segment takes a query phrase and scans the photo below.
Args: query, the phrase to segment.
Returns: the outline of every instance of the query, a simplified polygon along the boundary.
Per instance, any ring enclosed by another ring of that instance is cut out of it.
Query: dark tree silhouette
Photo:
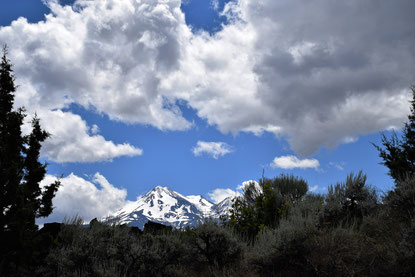
[[[24,109],[13,110],[15,87],[11,62],[6,58],[8,48],[4,47],[0,67],[0,210],[0,276],[7,276],[17,274],[23,267],[22,265],[30,264],[35,246],[34,237],[38,227],[35,222],[36,218],[48,216],[52,211],[52,200],[60,184],[59,180],[41,189],[40,184],[46,173],[46,165],[38,161],[42,142],[50,135],[40,128],[39,118],[35,117],[32,121],[32,131],[30,135],[23,135],[21,129],[25,116]]]
[[[402,139],[399,139],[395,132],[389,140],[383,133],[382,136],[382,143],[384,148],[375,144],[373,144],[379,152],[379,155],[383,160],[382,164],[389,168],[389,174],[395,181],[397,183],[415,174],[415,86],[411,87],[413,97],[411,102],[411,113],[408,117],[409,121],[404,126]]]

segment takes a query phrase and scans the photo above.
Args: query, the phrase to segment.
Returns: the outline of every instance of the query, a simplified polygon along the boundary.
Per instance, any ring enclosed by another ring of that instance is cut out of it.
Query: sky
[[[107,215],[158,185],[166,186],[184,195],[200,194],[215,202],[238,192],[243,181],[288,174],[304,177],[313,193],[325,193],[329,185],[345,181],[347,175],[362,170],[367,174],[367,182],[383,193],[394,187],[373,143],[381,145],[381,131],[390,136],[393,130],[399,133],[409,113],[410,85],[415,83],[415,19],[412,14],[415,4],[412,0],[379,1],[285,0],[79,0],[75,1],[37,0],[1,0],[0,5],[0,45],[7,44],[18,87],[15,98],[15,108],[24,106],[28,112],[27,123],[36,112],[41,119],[41,124],[52,136],[42,146],[41,160],[48,163],[48,172],[43,185],[61,176],[62,185],[54,200],[55,211],[46,221],[59,221],[77,214],[86,220]],[[30,127],[26,124],[23,129],[29,133]]]

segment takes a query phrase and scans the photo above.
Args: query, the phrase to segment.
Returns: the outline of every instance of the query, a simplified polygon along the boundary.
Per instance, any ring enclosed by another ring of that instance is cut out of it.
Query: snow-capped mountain
[[[188,226],[194,226],[208,219],[218,220],[220,216],[228,213],[232,203],[232,198],[227,198],[217,204],[212,203],[200,195],[184,196],[166,187],[157,186],[153,189],[133,202],[128,203],[126,206],[107,217],[101,220],[107,223],[125,224],[143,229],[145,223],[149,220],[178,228],[184,228]]]
[[[236,196],[234,197],[228,197],[223,200],[217,204],[215,206],[215,213],[219,215],[228,215],[230,211],[229,211],[232,206],[233,203],[236,198]]]

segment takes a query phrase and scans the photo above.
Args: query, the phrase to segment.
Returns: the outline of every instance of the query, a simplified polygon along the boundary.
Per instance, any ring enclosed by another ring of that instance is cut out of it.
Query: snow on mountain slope
[[[203,212],[206,216],[207,215],[211,214],[212,210],[212,207],[216,204],[214,204],[203,197],[204,196],[198,195],[193,195],[185,197],[189,200],[188,201],[197,206],[199,210]]]
[[[229,198],[217,204],[212,203],[200,195],[184,196],[166,187],[157,186],[133,202],[128,203],[125,207],[115,212],[108,217],[102,219],[102,221],[111,224],[126,224],[132,226],[136,226],[143,229],[145,223],[149,220],[178,228],[184,228],[188,226],[195,226],[209,218],[213,219],[217,219],[224,213],[228,213],[233,201]]]
[[[224,215],[229,214],[229,211],[232,207],[233,201],[234,201],[236,197],[228,197],[226,198],[216,205],[215,206],[215,213],[219,215]]]

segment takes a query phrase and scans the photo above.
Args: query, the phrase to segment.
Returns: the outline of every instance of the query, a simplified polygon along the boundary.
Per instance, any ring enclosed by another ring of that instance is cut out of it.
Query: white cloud
[[[259,1],[241,0],[228,3],[224,13],[232,18],[231,24],[224,26],[223,30],[213,36],[202,34],[195,35],[187,46],[187,55],[183,57],[180,71],[170,75],[163,82],[163,88],[176,91],[177,97],[184,99],[197,111],[198,115],[224,133],[246,131],[260,135],[264,130],[287,138],[293,150],[302,155],[311,155],[321,146],[334,147],[341,143],[347,143],[357,140],[357,136],[385,130],[391,126],[400,126],[409,112],[409,85],[414,81],[411,73],[415,67],[415,53],[410,48],[415,42],[415,38],[412,34],[413,16],[407,10],[415,8],[415,3],[404,0],[380,4],[375,0],[369,0],[362,6],[360,1],[354,0],[348,2],[321,0],[311,3],[304,0]],[[311,11],[319,17],[307,16]]]
[[[75,8],[58,6],[55,1],[48,2],[54,14],[47,16],[45,22],[30,25],[23,17],[0,29],[0,44],[7,43],[10,47],[10,58],[14,64],[19,89],[15,105],[35,106],[37,111],[62,109],[73,103],[109,116],[111,120],[150,125],[163,130],[187,130],[193,125],[184,118],[175,101],[184,100],[201,117],[224,133],[252,132],[258,135],[265,131],[287,138],[293,150],[302,155],[310,155],[323,146],[332,147],[355,140],[358,136],[400,126],[409,112],[409,86],[412,82],[415,65],[413,18],[411,11],[415,9],[415,2],[406,0],[385,1],[369,0],[363,3],[359,0],[341,1],[317,0],[312,2],[305,0],[266,0],[260,1],[248,0],[230,1],[222,13],[232,20],[213,36],[203,32],[193,34],[186,25],[179,0],[106,0],[92,1],[78,0]]]
[[[219,0],[211,0],[210,4],[211,4],[212,9],[214,9],[216,11],[220,10],[219,9]]]
[[[47,147],[48,151],[42,152],[55,161],[97,161],[106,160],[120,156],[140,155],[141,150],[127,144],[117,145],[96,134],[97,129],[85,130],[85,123],[80,118],[76,119],[81,126],[63,133],[53,120],[53,113],[68,107],[72,103],[76,103],[91,111],[106,114],[110,119],[130,123],[148,124],[163,130],[184,130],[191,127],[191,123],[182,117],[181,112],[175,104],[176,98],[167,93],[163,94],[159,93],[160,80],[171,71],[176,69],[181,55],[181,44],[187,33],[191,33],[185,24],[184,17],[180,10],[180,1],[134,1],[126,0],[120,1],[101,0],[97,1],[77,1],[74,8],[69,6],[63,7],[55,1],[47,1],[52,13],[46,16],[46,21],[35,24],[29,24],[25,18],[19,18],[9,26],[0,28],[0,44],[9,44],[9,57],[13,63],[18,89],[16,96],[15,107],[24,106],[32,113],[52,115],[51,117],[42,117],[42,121],[46,127],[53,126],[54,130],[50,130],[53,136]],[[68,121],[73,122],[75,116],[67,112],[61,112]],[[64,147],[69,153],[64,153],[57,147]],[[90,146],[95,146],[91,150],[81,154]]]
[[[176,97],[186,100],[188,104],[196,110],[199,117],[206,119],[209,124],[217,127],[223,133],[236,133],[243,130],[253,131],[258,133],[262,130],[274,129],[279,128],[278,124],[268,124],[264,118],[271,115],[271,110],[263,104],[257,92],[257,76],[253,70],[255,63],[254,47],[255,41],[255,35],[251,29],[240,21],[234,24],[228,25],[213,37],[206,33],[193,36],[186,46],[187,55],[183,57],[179,71],[173,73],[163,80],[162,89],[175,92]]]
[[[42,156],[47,157],[51,160],[58,162],[92,162],[107,161],[120,156],[137,156],[142,154],[142,150],[128,144],[115,144],[111,141],[106,141],[104,137],[100,135],[88,135],[89,128],[86,123],[80,116],[70,113],[57,110],[55,111],[48,111],[39,113],[39,117],[42,119],[41,123],[44,129],[53,135],[43,144],[41,152]]]
[[[316,185],[311,187],[310,186],[309,191],[313,192],[317,190],[318,188],[318,186]]]
[[[214,190],[213,191],[208,193],[209,198],[215,203],[218,203],[222,201],[226,198],[230,197],[234,197],[241,196],[241,194],[240,193],[228,188],[227,189],[219,188]]]
[[[180,110],[175,106],[175,99],[166,94],[159,93],[158,87],[162,78],[171,71],[176,69],[181,53],[181,41],[189,31],[185,24],[184,17],[180,10],[180,1],[138,1],[126,0],[120,1],[101,0],[97,1],[78,1],[74,10],[70,6],[62,7],[53,1],[48,2],[53,14],[47,15],[45,22],[30,24],[23,18],[13,22],[11,26],[0,30],[0,41],[8,42],[10,49],[10,57],[15,65],[15,72],[19,79],[28,82],[35,92],[32,98],[41,99],[52,98],[48,102],[54,108],[64,102],[75,103],[108,115],[111,119],[131,123],[150,124],[160,129],[177,130],[186,130],[192,125],[181,116]]]
[[[329,162],[329,164],[330,166],[342,171],[344,170],[344,167],[345,163],[343,162],[339,163],[335,162]]]
[[[195,156],[199,156],[205,153],[206,154],[211,156],[215,159],[217,159],[220,157],[232,152],[232,151],[231,147],[227,144],[223,142],[210,142],[198,141],[196,146],[192,149],[192,151]]]
[[[61,179],[61,187],[59,188],[53,201],[54,211],[48,218],[40,219],[39,223],[50,222],[61,222],[66,218],[72,218],[76,216],[81,217],[85,221],[89,221],[96,217],[98,218],[106,216],[111,212],[124,206],[126,202],[127,191],[116,187],[109,183],[105,177],[96,172],[91,181],[89,181],[72,173],[66,177]],[[47,174],[41,184],[42,186],[47,185],[55,181],[56,177]]]
[[[208,193],[209,198],[215,203],[218,203],[228,197],[235,197],[235,196],[239,197],[243,196],[241,192],[244,192],[246,187],[249,185],[253,184],[254,185],[257,192],[257,194],[262,193],[262,189],[257,181],[253,180],[249,180],[242,182],[242,184],[238,186],[237,186],[236,190],[219,188],[212,191],[212,192]],[[318,190],[320,188],[317,185],[309,187],[309,192],[314,192]],[[323,191],[326,188],[322,188]]]
[[[99,133],[100,131],[99,126],[98,126],[95,124],[93,124],[90,130],[91,134],[92,134],[94,135]]]
[[[287,169],[302,168],[300,169],[312,168],[317,169],[320,165],[318,160],[314,159],[300,159],[295,156],[282,156],[280,157],[276,157],[271,164],[272,167]]]
[[[262,188],[260,187],[258,182],[254,180],[249,180],[242,182],[242,184],[236,187],[236,190],[235,190],[228,188],[224,189],[222,188],[218,188],[208,193],[209,198],[215,203],[219,203],[220,202],[226,198],[231,197],[241,197],[243,192],[244,192],[246,186],[253,184],[258,192],[262,192]]]

